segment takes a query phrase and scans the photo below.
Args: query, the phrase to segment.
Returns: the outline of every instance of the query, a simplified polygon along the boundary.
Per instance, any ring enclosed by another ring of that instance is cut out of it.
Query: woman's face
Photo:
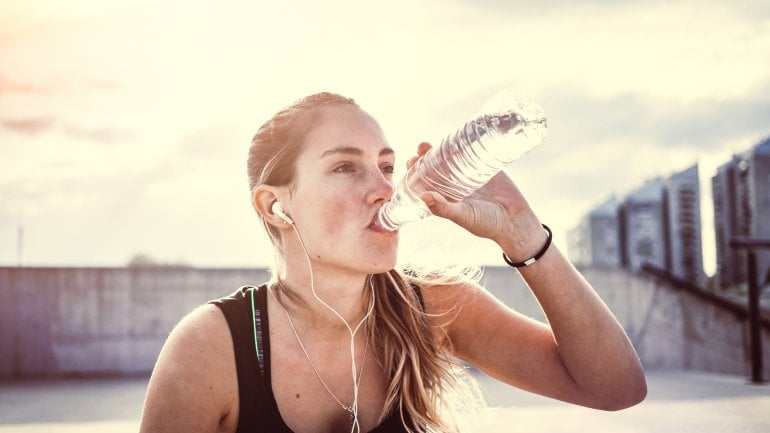
[[[393,269],[396,260],[397,235],[380,229],[373,224],[378,210],[393,194],[392,176],[394,164],[394,152],[387,143],[379,126],[367,113],[352,105],[332,105],[322,108],[315,125],[306,138],[296,163],[294,185],[294,192],[284,207],[294,220],[312,260],[320,265],[364,273],[378,273]],[[295,236],[288,233],[284,236]]]

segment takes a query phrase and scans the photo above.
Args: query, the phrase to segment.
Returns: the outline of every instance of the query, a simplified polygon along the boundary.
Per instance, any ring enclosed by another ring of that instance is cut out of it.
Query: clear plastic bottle
[[[377,224],[386,230],[395,231],[404,223],[421,219],[432,214],[419,197],[425,191],[436,191],[451,202],[459,202],[470,195],[506,166],[539,144],[547,134],[547,125],[543,110],[530,99],[507,89],[497,94],[465,125],[445,138],[438,147],[432,149],[413,166],[397,186],[393,196],[379,211]]]

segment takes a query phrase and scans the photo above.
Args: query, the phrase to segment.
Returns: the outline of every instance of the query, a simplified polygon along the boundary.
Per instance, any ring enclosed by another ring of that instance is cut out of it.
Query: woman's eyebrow
[[[359,148],[348,146],[341,146],[325,151],[321,156],[321,158],[336,154],[346,154],[358,156],[363,154],[363,151]]]
[[[350,146],[341,146],[326,151],[322,154],[320,158],[323,158],[331,155],[338,154],[346,154],[350,155],[359,156],[363,154],[363,150],[359,148]],[[387,156],[395,154],[394,150],[390,148],[384,148],[379,152],[379,156]]]

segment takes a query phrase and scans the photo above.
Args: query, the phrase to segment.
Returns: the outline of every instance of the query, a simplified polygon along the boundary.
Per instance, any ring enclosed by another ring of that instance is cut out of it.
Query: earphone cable
[[[311,291],[316,300],[322,304],[339,318],[346,327],[350,335],[351,366],[353,382],[353,394],[352,412],[353,420],[351,428],[351,433],[360,433],[360,426],[358,418],[358,400],[359,392],[357,380],[357,371],[355,359],[355,335],[373,312],[375,301],[375,295],[373,285],[370,277],[369,282],[371,293],[371,301],[368,311],[354,329],[347,322],[342,315],[338,313],[335,309],[322,300],[317,294],[315,290],[313,269],[309,254],[302,238],[295,224],[291,224],[302,248],[306,258],[309,272]]]

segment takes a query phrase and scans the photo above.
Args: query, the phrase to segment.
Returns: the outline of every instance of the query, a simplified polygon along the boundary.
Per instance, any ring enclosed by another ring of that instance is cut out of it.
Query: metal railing
[[[761,317],[760,308],[760,290],[758,281],[757,270],[756,249],[770,249],[770,239],[762,239],[742,237],[732,237],[730,243],[732,248],[742,248],[747,250],[748,284],[748,303],[750,338],[751,366],[751,382],[755,384],[764,384],[763,372],[762,345],[760,330],[760,321]]]

